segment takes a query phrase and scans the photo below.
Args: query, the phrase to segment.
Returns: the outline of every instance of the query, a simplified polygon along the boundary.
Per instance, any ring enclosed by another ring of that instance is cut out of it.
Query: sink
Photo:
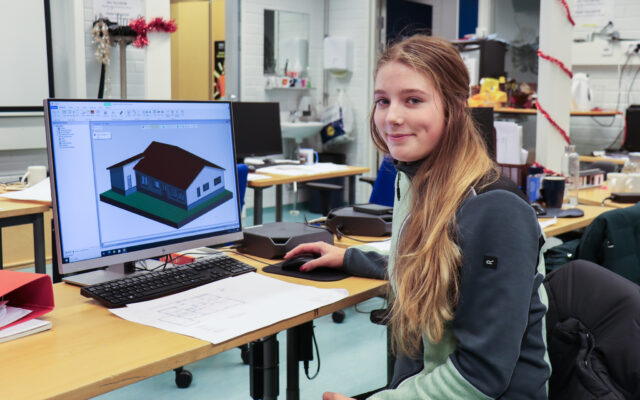
[[[324,125],[318,121],[312,121],[310,122],[282,122],[281,125],[282,137],[285,138],[294,139],[298,144],[302,142],[303,139],[310,137],[318,133]]]

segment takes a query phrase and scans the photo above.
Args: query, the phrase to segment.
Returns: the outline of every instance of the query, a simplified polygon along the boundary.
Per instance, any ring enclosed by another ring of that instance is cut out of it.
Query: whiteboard
[[[35,107],[42,108],[44,98],[49,97],[49,89],[44,0],[21,0],[17,1],[0,1],[0,14],[2,18],[0,25],[0,30],[2,62],[0,62],[0,110],[7,111],[6,107],[10,107],[14,110],[27,109]]]

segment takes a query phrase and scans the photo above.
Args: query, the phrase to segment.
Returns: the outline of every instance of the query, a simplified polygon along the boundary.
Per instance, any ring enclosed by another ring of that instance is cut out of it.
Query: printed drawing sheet
[[[127,320],[190,336],[214,343],[220,343],[241,335],[335,302],[348,296],[347,289],[323,289],[290,283],[255,273],[247,273],[239,276],[225,279],[172,295],[145,302],[133,303],[124,308],[110,309],[112,313]]]

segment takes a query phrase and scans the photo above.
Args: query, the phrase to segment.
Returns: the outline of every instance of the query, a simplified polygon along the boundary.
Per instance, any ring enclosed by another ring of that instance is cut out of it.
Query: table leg
[[[355,204],[355,190],[356,176],[352,175],[348,177],[348,201],[348,205],[352,205]]]
[[[262,224],[263,210],[263,188],[259,188],[255,187],[254,190],[254,207],[253,211],[254,215],[254,225],[258,225]]]
[[[282,220],[283,206],[283,195],[282,186],[284,185],[276,185],[275,189],[276,191],[276,222],[281,222]]]
[[[33,224],[34,250],[34,256],[35,272],[38,273],[46,274],[45,240],[43,214],[39,213],[34,215]]]
[[[297,331],[295,328],[287,329],[287,377],[286,400],[299,400],[299,343]]]

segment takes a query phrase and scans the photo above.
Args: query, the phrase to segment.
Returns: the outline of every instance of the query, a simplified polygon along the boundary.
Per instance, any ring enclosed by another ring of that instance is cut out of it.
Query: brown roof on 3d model
[[[142,158],[134,168],[134,170],[153,177],[185,191],[205,166],[223,170],[225,169],[176,146],[166,144],[154,141],[146,148],[144,152],[106,168],[109,169],[121,166],[140,158]]]

